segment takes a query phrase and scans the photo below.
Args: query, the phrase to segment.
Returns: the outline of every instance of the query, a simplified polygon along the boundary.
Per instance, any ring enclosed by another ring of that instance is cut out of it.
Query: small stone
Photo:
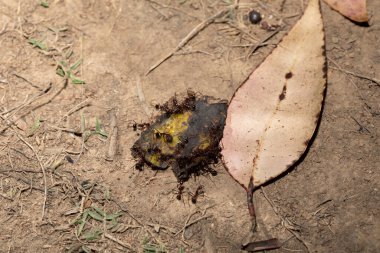
[[[252,12],[249,12],[248,16],[251,23],[254,24],[258,24],[262,19],[261,15],[258,11],[254,10],[250,11]]]
[[[336,44],[339,43],[339,39],[337,37],[333,37],[332,39],[332,43]]]

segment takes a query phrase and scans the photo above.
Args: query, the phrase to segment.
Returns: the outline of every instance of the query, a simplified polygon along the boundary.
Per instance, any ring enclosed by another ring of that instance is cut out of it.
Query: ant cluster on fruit
[[[133,145],[131,149],[132,156],[137,160],[136,167],[137,170],[142,170],[145,165],[157,170],[165,170],[170,166],[179,183],[175,190],[176,198],[182,201],[185,193],[190,201],[195,204],[198,198],[204,194],[204,190],[203,186],[199,186],[196,190],[192,192],[184,187],[183,183],[191,177],[204,176],[210,175],[214,176],[218,173],[211,166],[219,162],[221,148],[219,144],[223,134],[227,111],[227,101],[216,100],[210,97],[205,96],[201,96],[189,90],[185,97],[174,96],[166,102],[162,104],[156,104],[155,108],[163,113],[156,117],[156,121],[149,123],[136,123],[132,124],[133,130],[142,130],[140,136]]]
[[[197,99],[196,95],[193,91],[189,90],[188,89],[187,94],[187,95],[182,102],[179,102],[176,96],[175,96],[168,101],[161,105],[156,103],[155,107],[156,109],[161,111],[167,114],[172,114],[181,113],[184,111],[191,110],[189,111],[194,111],[196,106],[196,99]]]

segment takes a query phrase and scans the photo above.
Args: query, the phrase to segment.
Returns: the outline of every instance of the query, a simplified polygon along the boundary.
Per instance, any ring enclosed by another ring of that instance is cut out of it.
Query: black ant
[[[215,176],[219,173],[217,171],[212,168],[208,166],[205,166],[205,167],[202,174],[204,175],[207,174],[212,174],[210,175]]]
[[[145,130],[146,128],[150,127],[150,123],[138,123],[134,122],[133,126],[132,124],[133,131],[141,130]]]
[[[175,97],[161,105],[156,103],[155,108],[158,110],[160,110],[170,115],[170,114],[181,113],[184,111],[190,110],[194,111],[196,106],[195,107],[196,99],[196,94],[193,92],[189,90],[187,93],[187,97],[182,101],[180,101]]]
[[[176,195],[177,200],[181,200],[182,199],[182,195],[185,188],[181,182],[179,184],[178,182],[177,189],[178,189],[177,196]]]
[[[168,102],[166,102],[162,105],[158,104],[155,105],[156,110],[158,110],[162,111],[166,113],[170,113],[171,110],[170,110]]]
[[[183,138],[180,137],[180,141],[179,146],[182,148],[186,146],[186,145],[189,141],[187,137]]]
[[[204,194],[203,186],[201,184],[196,190],[194,194],[190,193],[191,197],[191,201],[194,205],[195,203],[196,205],[197,199],[199,196]]]
[[[144,162],[142,161],[140,161],[135,164],[135,169],[141,171],[142,171],[144,166]]]
[[[171,135],[167,133],[162,133],[156,130],[155,131],[155,135],[156,139],[158,139],[162,137],[164,138],[165,142],[170,143],[174,140],[173,139],[172,135]]]
[[[172,98],[172,101],[173,107],[178,107],[179,106],[178,101],[176,97]]]
[[[165,133],[162,134],[165,141],[169,143],[170,143],[174,140],[173,139],[172,135]]]
[[[184,101],[183,103],[184,107],[190,110],[194,111],[195,109],[196,96],[195,93],[189,90],[188,89],[187,96]]]

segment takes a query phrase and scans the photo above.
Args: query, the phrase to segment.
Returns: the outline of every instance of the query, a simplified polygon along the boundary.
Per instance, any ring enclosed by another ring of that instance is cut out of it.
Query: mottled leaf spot
[[[280,101],[281,100],[285,99],[286,93],[287,88],[285,84],[283,87],[283,89],[280,95],[279,96]]]
[[[292,72],[288,72],[287,74],[286,72],[285,78],[288,79],[292,78],[293,75]]]

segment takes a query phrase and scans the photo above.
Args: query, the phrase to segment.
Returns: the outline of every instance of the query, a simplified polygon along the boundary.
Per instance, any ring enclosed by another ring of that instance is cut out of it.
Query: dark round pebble
[[[261,14],[255,10],[251,10],[253,11],[249,12],[248,17],[249,15],[249,19],[252,24],[258,24],[262,19]]]

